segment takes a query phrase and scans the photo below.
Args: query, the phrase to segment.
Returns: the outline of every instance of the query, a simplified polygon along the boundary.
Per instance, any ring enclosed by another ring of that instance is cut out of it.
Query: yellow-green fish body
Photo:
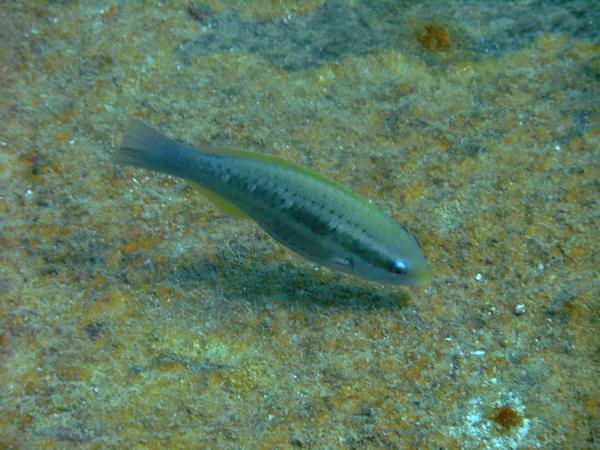
[[[384,283],[424,286],[430,278],[430,270],[417,244],[403,228],[368,202],[341,185],[310,170],[276,157],[238,150],[205,146],[198,150],[191,149],[161,134],[139,120],[134,120],[130,124],[117,155],[119,162],[184,178],[196,183],[209,198],[225,206],[226,210],[234,215],[251,217],[269,234],[285,246],[309,259],[325,266],[353,274],[362,278]]]

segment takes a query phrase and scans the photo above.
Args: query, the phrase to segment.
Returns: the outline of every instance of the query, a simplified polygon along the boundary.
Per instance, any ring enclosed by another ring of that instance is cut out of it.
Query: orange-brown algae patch
[[[118,14],[119,10],[117,6],[118,5],[112,4],[104,11],[100,14],[101,19],[106,21],[112,19]]]
[[[29,415],[30,414],[26,414],[22,416],[20,422],[20,428],[24,430],[28,428],[30,428],[33,423],[33,416]]]
[[[174,361],[166,361],[159,366],[158,369],[161,372],[182,373],[185,372],[185,366],[182,364],[178,362]]]
[[[424,25],[422,32],[417,34],[417,40],[423,48],[432,51],[444,51],[450,49],[450,35],[448,31],[440,25],[433,23]]]
[[[0,352],[7,352],[9,348],[10,344],[10,339],[8,335],[6,334],[0,334]]]
[[[70,139],[70,135],[69,134],[65,132],[60,132],[62,133],[59,133],[54,136],[54,140],[59,143],[63,144],[67,143]]]
[[[115,320],[119,323],[129,317],[132,311],[133,306],[128,296],[117,288],[112,288],[102,292],[100,296],[93,302],[88,302],[76,303],[71,310],[71,314],[81,314],[81,320],[86,323],[95,323],[101,321]],[[95,343],[100,344],[104,343],[103,339],[98,339]]]
[[[129,254],[143,250],[148,250],[154,247],[164,239],[161,235],[147,232],[138,227],[129,228],[127,235],[129,239],[127,243],[122,246],[120,250],[124,254]]]
[[[170,307],[176,305],[178,300],[181,300],[182,296],[181,292],[174,290],[168,288],[163,286],[157,286],[155,292],[159,300],[162,307]]]
[[[356,360],[351,363],[351,366],[355,369],[361,370],[367,368],[369,364],[369,361],[365,359],[358,359],[360,360]]]
[[[575,259],[585,258],[589,257],[591,253],[589,247],[582,245],[574,245],[567,250],[568,255],[572,258]]]
[[[511,429],[521,425],[523,421],[523,417],[517,412],[509,406],[496,407],[493,421],[505,430]]]
[[[69,110],[65,111],[63,118],[65,121],[69,119],[77,118],[79,115],[77,110],[73,109],[67,109]]]
[[[214,371],[215,372],[210,372],[207,376],[207,382],[210,387],[218,387],[222,386],[225,382],[223,376],[220,372]]]
[[[90,373],[82,370],[82,368],[66,364],[61,363],[56,365],[55,372],[56,376],[62,381],[68,381],[66,382],[75,381],[89,381],[91,377]]]

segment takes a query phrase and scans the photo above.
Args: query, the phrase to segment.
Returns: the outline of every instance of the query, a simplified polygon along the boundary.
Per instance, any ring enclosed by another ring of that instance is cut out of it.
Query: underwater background
[[[594,0],[306,1],[90,1],[0,2],[0,32],[0,442],[0,448],[490,448],[600,448],[600,9]],[[226,217],[182,180],[119,166],[113,158],[130,116],[140,118],[188,145],[225,145],[276,155],[317,170],[372,200],[416,237],[433,269],[432,283],[424,289],[386,287],[324,269],[288,253],[253,222]]]

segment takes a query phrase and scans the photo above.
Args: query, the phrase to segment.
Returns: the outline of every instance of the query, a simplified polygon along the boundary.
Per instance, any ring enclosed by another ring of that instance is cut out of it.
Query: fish
[[[359,278],[383,284],[423,287],[430,283],[431,269],[417,243],[404,228],[370,202],[354,193],[348,188],[314,171],[279,157],[238,149],[205,145],[193,149],[170,138],[138,119],[131,119],[120,146],[115,153],[116,161],[121,164],[149,170],[185,179],[191,182],[210,200],[227,213],[235,217],[252,219],[272,237],[287,248],[311,261],[331,269],[349,273]]]

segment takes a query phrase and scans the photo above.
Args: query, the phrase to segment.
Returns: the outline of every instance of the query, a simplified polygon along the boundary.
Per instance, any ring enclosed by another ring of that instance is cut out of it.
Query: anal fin
[[[199,185],[194,183],[193,185],[194,189],[201,193],[205,197],[213,203],[218,209],[224,213],[237,218],[245,219],[249,218],[248,214],[234,204],[224,199],[213,192]]]

